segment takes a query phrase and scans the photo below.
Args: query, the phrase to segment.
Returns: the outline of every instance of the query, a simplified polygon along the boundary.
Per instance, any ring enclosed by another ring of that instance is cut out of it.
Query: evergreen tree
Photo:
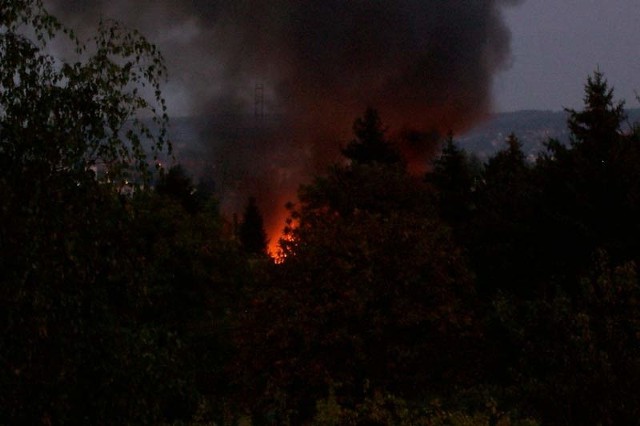
[[[633,195],[640,187],[640,176],[637,170],[640,152],[632,134],[626,134],[621,130],[626,116],[622,102],[614,102],[614,93],[601,72],[597,71],[585,83],[584,108],[580,111],[569,110],[568,126],[571,133],[571,146],[564,147],[557,143],[548,143],[548,153],[539,161],[536,172],[543,194],[539,221],[545,225],[539,231],[548,239],[559,242],[550,247],[544,247],[542,243],[538,249],[541,254],[546,252],[549,257],[543,264],[555,265],[555,269],[564,274],[572,275],[571,271],[583,269],[597,249],[604,249],[616,260],[636,258],[640,253],[636,218],[640,211],[640,205]]]
[[[624,102],[620,101],[616,103],[613,96],[614,90],[610,88],[607,81],[600,71],[596,71],[593,76],[589,76],[585,87],[584,108],[581,112],[570,109],[565,110],[569,113],[568,125],[571,135],[572,144],[575,148],[586,150],[591,155],[598,156],[601,160],[605,160],[608,152],[612,145],[616,143],[621,135],[621,125],[627,117],[624,108]]]
[[[239,236],[241,245],[244,251],[251,254],[262,254],[266,253],[268,240],[264,228],[263,218],[254,197],[250,197],[244,212],[239,231]]]
[[[389,165],[402,163],[402,158],[395,146],[385,137],[386,129],[382,123],[376,110],[369,107],[365,112],[364,116],[355,120],[353,127],[355,138],[342,151],[343,155],[356,164],[369,164],[376,163]]]
[[[473,219],[470,241],[465,241],[470,247],[478,277],[478,285],[484,293],[491,295],[497,289],[512,291],[521,294],[529,290],[529,283],[525,282],[532,274],[523,275],[522,271],[530,267],[531,257],[530,239],[533,228],[530,222],[534,219],[532,213],[534,198],[531,176],[531,168],[527,163],[520,143],[515,135],[511,134],[506,141],[507,147],[499,152],[487,162],[475,191],[476,207]]]
[[[204,209],[206,204],[212,200],[212,191],[208,190],[202,183],[196,186],[182,165],[175,165],[170,168],[168,172],[161,171],[160,178],[155,188],[157,193],[167,197],[181,204],[184,209],[190,214],[194,214]]]
[[[468,219],[474,207],[473,194],[479,172],[465,151],[458,147],[450,133],[445,142],[441,154],[434,163],[433,170],[426,177],[427,182],[432,185],[435,191],[440,212],[443,219],[452,225],[456,225]]]

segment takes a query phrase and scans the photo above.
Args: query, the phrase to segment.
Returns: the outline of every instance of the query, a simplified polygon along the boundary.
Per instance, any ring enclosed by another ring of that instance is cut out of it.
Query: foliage
[[[195,214],[205,208],[205,205],[208,200],[208,194],[204,191],[199,191],[192,181],[183,167],[179,165],[174,165],[166,172],[161,168],[159,179],[155,186],[155,191],[161,195],[166,196],[181,204],[184,209],[191,214]]]
[[[138,309],[136,315],[143,323],[150,323],[175,337],[180,342],[175,352],[171,370],[164,380],[178,382],[182,387],[179,392],[163,402],[164,417],[186,419],[195,410],[198,399],[217,397],[224,387],[224,365],[233,354],[228,329],[228,308],[236,305],[246,270],[243,260],[232,241],[224,236],[223,225],[213,202],[194,214],[189,214],[178,200],[151,193],[140,193],[133,198],[132,207],[135,216],[130,228],[130,244],[138,258],[139,274],[136,278],[136,285],[144,285],[148,304]],[[208,402],[209,410],[218,410],[217,404]]]
[[[244,251],[251,254],[265,254],[267,250],[267,237],[264,228],[263,219],[254,197],[250,197],[246,206],[240,226],[239,233],[241,246]]]
[[[497,289],[526,295],[535,289],[530,279],[534,275],[523,275],[522,271],[529,269],[535,260],[530,243],[536,229],[531,223],[535,221],[534,206],[536,195],[531,165],[527,162],[516,135],[510,135],[506,141],[507,146],[488,161],[479,177],[473,196],[475,209],[469,221],[470,225],[466,232],[466,244],[473,262],[473,267],[477,274],[477,285],[483,295],[491,295]]]
[[[597,72],[585,84],[585,105],[582,111],[569,110],[568,126],[573,138],[569,146],[548,140],[547,151],[534,163],[527,162],[514,135],[508,139],[508,147],[489,159],[470,192],[469,172],[462,152],[449,141],[428,180],[436,192],[441,214],[452,226],[476,276],[480,302],[487,301],[479,361],[485,371],[480,380],[505,391],[500,397],[501,405],[515,408],[541,419],[546,424],[625,424],[637,422],[636,402],[630,389],[637,385],[639,355],[635,349],[637,284],[636,263],[640,257],[638,231],[640,175],[637,168],[640,157],[637,129],[623,130],[625,115],[622,102],[614,102],[613,93],[601,73]]]
[[[186,354],[193,349],[187,325],[205,321],[207,308],[191,303],[202,300],[202,288],[211,284],[211,251],[216,240],[215,229],[196,222],[185,224],[181,208],[154,201],[138,183],[149,182],[150,175],[145,150],[158,151],[166,147],[164,102],[159,91],[164,68],[160,54],[141,36],[114,23],[103,22],[87,48],[44,9],[40,1],[4,1],[0,29],[0,194],[4,202],[0,214],[0,380],[4,391],[0,395],[0,423],[14,424],[59,423],[154,423],[162,419],[188,418],[197,398]],[[67,61],[52,56],[48,47],[54,42],[72,44],[77,60]],[[132,200],[123,195],[124,187],[137,187]],[[155,121],[153,130],[145,125],[148,113]],[[182,279],[193,287],[176,288]]]
[[[377,391],[353,408],[342,407],[338,401],[334,392],[331,388],[328,397],[316,402],[317,412],[311,424],[315,426],[350,425],[366,425],[431,426],[530,426],[536,426],[538,423],[531,419],[522,419],[510,413],[499,412],[495,404],[488,402],[482,411],[471,413],[459,410],[443,408],[439,400],[421,404],[412,403],[391,394]]]
[[[581,149],[590,151],[589,155],[603,159],[607,159],[607,152],[614,148],[618,139],[621,135],[621,126],[627,116],[624,110],[624,101],[614,102],[613,91],[609,86],[602,72],[596,70],[593,76],[589,76],[585,85],[584,110],[578,111],[571,109],[566,109],[569,114],[568,126],[572,136],[572,145]]]
[[[519,349],[518,361],[512,370],[520,392],[515,397],[527,402],[524,406],[548,424],[632,424],[638,419],[638,402],[634,392],[640,379],[640,354],[634,344],[640,331],[637,305],[640,292],[636,267],[633,263],[612,267],[602,253],[595,261],[592,273],[581,280],[580,291],[576,297],[570,298],[560,292],[548,300],[539,299],[521,303],[515,300],[498,299],[496,303],[497,311],[515,346]]]
[[[479,179],[479,167],[467,153],[456,145],[452,135],[449,135],[445,141],[441,154],[434,162],[432,171],[427,174],[426,180],[435,192],[435,201],[439,209],[440,216],[457,230],[461,224],[469,220],[475,208],[473,194]]]
[[[133,178],[149,179],[144,143],[157,152],[165,147],[166,106],[160,92],[160,85],[165,72],[162,58],[153,45],[136,32],[127,30],[115,22],[102,22],[88,46],[83,44],[67,29],[43,9],[40,0],[7,1],[0,24],[0,51],[3,57],[0,72],[0,108],[2,168],[6,176],[21,175],[45,178],[62,171],[81,174],[94,167],[106,173],[105,179],[120,185]],[[76,61],[67,61],[52,56],[46,48],[55,41],[59,43],[70,42],[77,57]],[[143,114],[149,114],[158,128],[152,131],[141,118]]]
[[[376,110],[369,107],[365,112],[363,117],[356,119],[353,125],[353,130],[355,137],[342,151],[344,156],[356,164],[371,164],[376,163],[389,165],[402,163],[402,159],[398,150],[385,136],[386,130],[382,123]]]
[[[636,259],[639,254],[637,216],[640,211],[637,194],[640,187],[640,175],[636,166],[640,157],[640,147],[637,133],[621,131],[625,117],[621,103],[614,103],[612,90],[600,73],[596,72],[595,76],[589,79],[585,87],[585,106],[582,112],[571,111],[568,125],[572,132],[572,144],[567,148],[551,141],[547,154],[540,159],[536,168],[538,184],[542,190],[540,195],[538,213],[540,241],[536,243],[540,257],[547,270],[559,275],[576,276],[585,272],[591,258],[598,249],[605,249],[617,263]],[[556,240],[557,244],[548,244],[552,240]],[[578,283],[574,280],[574,290]]]
[[[40,0],[5,0],[0,17],[0,351],[0,424],[251,424],[535,425],[534,417],[547,424],[636,424],[639,417],[640,353],[640,284],[637,267],[640,256],[640,131],[621,129],[626,115],[599,71],[586,82],[584,111],[569,110],[570,146],[548,140],[546,153],[533,164],[526,159],[515,135],[484,165],[477,164],[449,137],[425,182],[408,174],[376,111],[370,108],[354,124],[354,138],[342,152],[348,161],[300,188],[297,204],[291,204],[286,238],[281,242],[283,262],[275,265],[264,254],[266,237],[255,199],[249,200],[241,226],[240,245],[203,185],[197,186],[179,165],[161,173],[155,183],[146,153],[170,149],[164,130],[167,118],[159,86],[165,73],[161,55],[140,34],[104,21],[86,46],[45,10]],[[51,56],[53,43],[71,56],[72,60]]]
[[[308,418],[313,409],[313,403],[330,382],[339,383],[341,392],[356,400],[364,383],[391,389],[402,395],[406,393],[420,394],[459,380],[466,374],[467,363],[453,364],[441,357],[441,353],[471,350],[472,313],[465,308],[465,302],[471,295],[470,276],[446,226],[440,222],[429,204],[425,186],[405,172],[401,165],[351,163],[348,167],[335,167],[299,192],[300,205],[292,208],[288,237],[281,242],[285,261],[273,269],[270,281],[256,295],[241,327],[251,332],[241,339],[253,347],[245,361],[250,375],[265,404],[274,407],[281,391],[288,396],[283,408],[269,408],[283,413],[290,409],[297,422]]]

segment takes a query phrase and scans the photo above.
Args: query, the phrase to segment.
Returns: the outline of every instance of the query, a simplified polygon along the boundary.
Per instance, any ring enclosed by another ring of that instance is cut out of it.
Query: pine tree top
[[[255,197],[250,197],[244,212],[241,225],[240,224],[239,235],[241,245],[244,251],[251,254],[264,254],[267,250],[267,237],[264,228],[264,224],[262,215],[258,207],[257,202]]]
[[[386,129],[381,121],[377,111],[372,108],[368,108],[362,118],[356,119],[353,126],[353,130],[355,137],[342,151],[343,155],[352,161],[352,163],[363,164],[371,164],[375,163],[391,165],[400,163],[402,159],[400,154],[393,144],[386,137]]]
[[[589,76],[585,85],[584,108],[581,112],[571,109],[565,109],[569,113],[568,126],[572,134],[572,143],[576,145],[585,144],[592,145],[604,143],[619,136],[622,124],[627,117],[624,108],[624,101],[614,102],[614,89],[610,87],[602,72],[596,70],[593,76]]]

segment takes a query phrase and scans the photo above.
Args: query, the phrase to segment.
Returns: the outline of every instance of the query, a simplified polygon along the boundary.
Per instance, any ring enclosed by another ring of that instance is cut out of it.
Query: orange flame
[[[280,240],[286,237],[284,231],[286,225],[286,221],[289,216],[289,212],[284,205],[294,197],[285,195],[280,197],[280,201],[277,205],[277,211],[270,215],[268,222],[266,224],[266,231],[268,239],[268,243],[267,247],[268,253],[276,262],[282,260],[282,251],[280,245]]]

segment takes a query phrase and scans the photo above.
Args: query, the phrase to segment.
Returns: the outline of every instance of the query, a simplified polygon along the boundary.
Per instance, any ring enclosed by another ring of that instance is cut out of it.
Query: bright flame
[[[289,213],[285,206],[285,202],[283,201],[278,204],[278,211],[274,213],[266,227],[266,231],[268,239],[268,245],[267,249],[270,256],[277,262],[282,261],[282,253],[280,245],[280,240],[286,237],[284,233],[284,230]],[[290,197],[282,197],[282,200],[288,200]]]
[[[268,232],[269,240],[267,249],[270,256],[277,261],[282,256],[279,241],[283,236],[283,232],[273,232]]]

